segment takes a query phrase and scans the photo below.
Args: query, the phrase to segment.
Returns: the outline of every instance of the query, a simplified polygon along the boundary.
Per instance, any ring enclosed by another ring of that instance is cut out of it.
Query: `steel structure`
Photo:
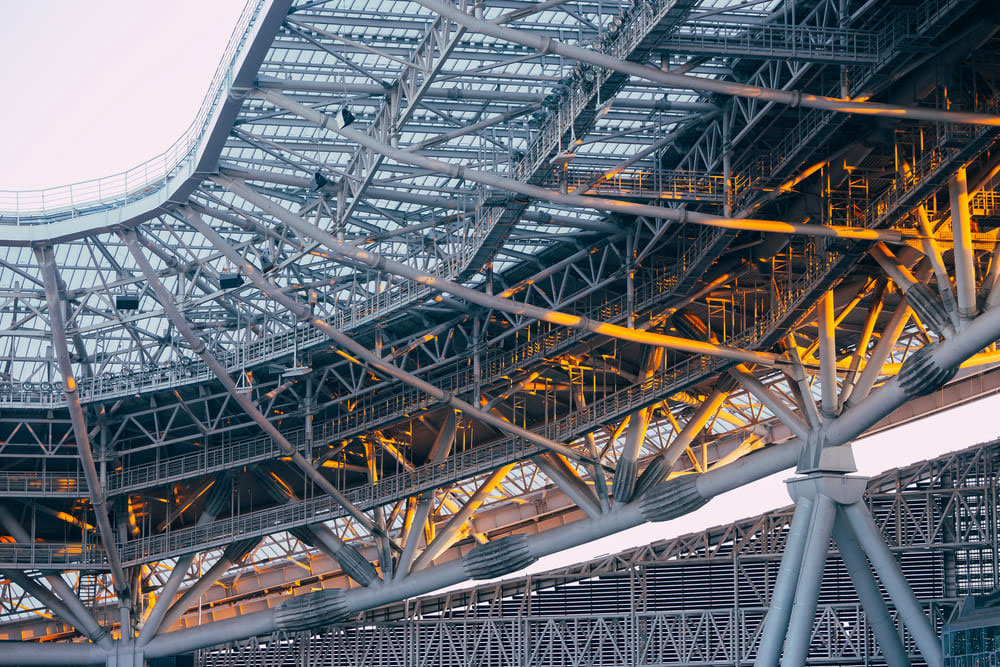
[[[243,638],[319,626],[459,582],[510,573],[545,555],[645,521],[669,519],[771,472],[844,473],[851,441],[867,431],[995,390],[1000,301],[997,14],[991,3],[968,0],[716,2],[712,0],[409,2],[250,0],[201,110],[177,146],[138,169],[96,181],[37,192],[0,192],[0,609],[1,664],[134,664]],[[893,563],[854,527],[894,602],[912,597]],[[909,613],[929,663],[932,630],[922,614]]]
[[[240,667],[244,665],[489,665],[499,667],[533,665],[749,665],[757,658],[765,613],[770,605],[795,508],[790,507],[555,570],[408,601],[362,613],[325,632],[283,632],[198,652],[197,664],[207,667]],[[865,499],[926,611],[939,627],[954,616],[962,598],[994,590],[998,584],[996,479],[1000,462],[1000,444],[994,442],[886,473],[869,480]],[[877,665],[887,664],[840,555],[834,552],[825,571],[811,641],[808,664]],[[907,659],[919,663],[921,657],[910,635],[900,632]]]

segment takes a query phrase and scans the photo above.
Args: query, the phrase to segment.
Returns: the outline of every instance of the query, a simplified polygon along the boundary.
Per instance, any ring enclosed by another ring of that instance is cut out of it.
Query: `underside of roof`
[[[862,433],[994,392],[1000,319],[998,128],[1000,17],[989,2],[966,0],[634,0],[463,1],[249,0],[198,117],[172,150],[127,173],[39,192],[0,192],[0,567],[0,637],[99,643],[99,630],[60,616],[45,594],[59,575],[100,627],[169,655],[164,638],[210,621],[249,619],[247,637],[281,601],[319,589],[346,589],[367,609],[477,575],[468,554],[523,534],[551,552],[664,514],[638,506],[666,484],[697,484],[691,503],[800,462],[799,452],[848,443]],[[691,509],[671,495],[671,512]]]

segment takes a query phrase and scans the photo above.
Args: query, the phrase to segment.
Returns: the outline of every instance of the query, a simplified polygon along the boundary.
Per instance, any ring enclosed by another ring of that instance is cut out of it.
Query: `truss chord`
[[[382,6],[323,1],[249,0],[194,124],[168,152],[120,175],[32,192],[0,193],[0,483],[0,637],[0,664],[99,664],[128,667],[194,650],[199,665],[362,659],[373,663],[778,664],[825,662],[941,663],[934,629],[953,613],[962,591],[999,585],[992,479],[1000,460],[997,444],[879,476],[865,484],[849,477],[851,440],[1000,391],[1000,265],[996,90],[990,68],[1000,40],[983,0],[837,1],[654,0],[612,7],[583,0],[477,2],[430,0]],[[417,598],[435,589],[508,576],[548,555],[642,524],[689,515],[717,495],[793,466],[819,487],[795,499],[810,511],[794,517],[790,509],[558,570]],[[815,598],[819,573],[834,573],[837,601]],[[776,567],[787,537],[787,557],[796,572]]]
[[[349,138],[362,146],[399,162],[415,165],[460,180],[468,180],[545,201],[598,210],[701,224],[726,229],[840,238],[898,243],[903,242],[904,235],[898,231],[787,222],[775,220],[728,218],[698,212],[574,194],[563,194],[532,185],[409,152],[383,144],[363,133],[343,126],[325,114],[305,106],[274,90],[257,88],[254,92],[259,97],[300,116],[331,132]],[[223,179],[216,179],[219,184],[225,186]]]
[[[88,494],[95,513],[99,531],[111,569],[115,591],[122,602],[123,626],[129,627],[127,619],[131,612],[131,597],[125,573],[118,555],[118,546],[110,522],[103,486],[99,479],[95,461],[89,438],[85,415],[77,394],[77,388],[69,353],[61,306],[58,299],[58,278],[52,246],[41,246],[34,250],[43,279],[48,310],[52,341],[62,376],[64,389],[81,462],[87,481]]]
[[[705,354],[746,362],[773,365],[778,362],[776,355],[741,350],[730,347],[637,330],[606,323],[595,322],[583,317],[553,311],[528,304],[512,303],[507,300],[465,287],[445,278],[418,270],[373,253],[342,242],[256,192],[244,183],[220,176],[213,179],[305,235],[321,243],[329,249],[347,258],[403,277],[462,298],[473,303],[498,310],[630,341],[676,349],[697,354]]]
[[[174,303],[172,298],[139,248],[136,239],[135,233],[131,231],[124,231],[122,237],[171,321],[192,348],[205,362],[234,399],[244,410],[281,448],[304,473],[322,489],[336,500],[353,517],[370,531],[376,534],[378,530],[373,521],[351,503],[321,472],[317,471],[265,417],[246,395],[236,385],[225,369],[207,349],[205,344],[192,329]]]
[[[414,0],[419,4],[438,15],[449,18],[471,30],[506,41],[524,45],[543,53],[552,53],[673,87],[764,100],[794,107],[813,108],[848,114],[874,115],[946,122],[1000,126],[1000,115],[960,112],[893,105],[855,100],[839,99],[793,91],[786,91],[668,72],[614,58],[591,50],[562,43],[549,36],[540,36],[490,23],[473,17],[448,4],[434,0]]]

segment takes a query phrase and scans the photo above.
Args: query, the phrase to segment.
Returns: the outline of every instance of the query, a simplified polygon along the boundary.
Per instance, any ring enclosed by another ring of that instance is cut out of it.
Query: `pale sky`
[[[30,2],[0,0],[0,86],[5,98],[0,107],[0,190],[50,187],[111,174],[139,164],[169,147],[187,128],[199,106],[245,0],[173,0],[166,2],[107,0],[51,0]],[[999,437],[1000,429],[988,416],[1000,413],[1000,396],[994,396],[860,441],[854,449],[861,473],[870,475]],[[719,497],[697,512],[671,522],[648,524],[539,561],[529,571],[540,571],[754,515],[790,503],[783,483],[792,472],[788,471]]]
[[[85,0],[0,0],[0,91],[4,91],[0,112],[0,190],[43,188],[109,175],[131,168],[166,150],[179,138],[194,117],[246,0]]]

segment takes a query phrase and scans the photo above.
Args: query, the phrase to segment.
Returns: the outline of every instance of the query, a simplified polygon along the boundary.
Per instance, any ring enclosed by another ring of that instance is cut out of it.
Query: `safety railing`
[[[78,392],[82,402],[106,400],[123,395],[164,389],[209,379],[212,375],[199,359],[190,358],[176,368],[125,370],[121,372],[78,378]],[[593,90],[607,79],[608,72],[598,72],[594,86],[574,89],[570,103],[560,106],[557,113],[549,117],[531,145],[511,167],[510,176],[525,182],[544,165],[552,151],[559,147],[564,132],[591,101]],[[402,282],[348,308],[341,308],[330,318],[333,325],[342,330],[351,330],[406,307],[431,294],[431,288],[409,281]],[[434,266],[433,274],[454,278],[467,265],[504,213],[504,207],[487,205],[485,189],[478,189],[473,219],[460,243],[448,253],[449,259]],[[618,58],[626,58],[662,19],[673,5],[665,0],[644,4],[635,9],[636,13],[617,34],[606,39],[604,49]],[[220,359],[230,371],[239,370],[241,366],[261,363],[291,353],[293,336],[300,336],[296,342],[301,347],[322,343],[325,339],[318,332],[308,329],[301,333],[262,337],[247,343],[237,360]],[[60,386],[13,382],[0,385],[0,405],[46,407],[63,404]],[[259,11],[262,0],[258,0],[255,10]]]
[[[748,187],[742,188],[734,195],[736,208],[746,203],[747,199],[761,189],[776,186],[803,148],[811,145],[824,132],[847,121],[847,114],[817,109],[803,109],[798,112],[796,123],[786,131],[776,143],[768,146],[763,151],[747,152],[745,161],[737,161],[733,168],[735,173],[743,174],[749,180]],[[851,92],[862,91],[882,68],[921,39],[940,21],[948,16],[964,0],[925,0],[917,5],[899,12],[884,21],[878,39],[878,59],[869,66],[858,67],[851,71]],[[841,97],[839,81],[826,91],[827,96]]]
[[[268,436],[230,441],[222,433],[216,446],[190,453],[126,467],[109,472],[107,489],[112,493],[124,493],[276,458],[283,453]],[[399,382],[382,388],[384,393],[359,397],[352,410],[315,426],[313,446],[319,447],[392,422],[421,410],[437,402],[424,394]],[[536,322],[525,329],[524,341],[510,349],[488,351],[481,362],[481,383],[494,382],[527,364],[540,360],[587,337],[588,332]],[[705,228],[688,244],[671,271],[664,270],[641,273],[642,280],[635,285],[634,304],[638,310],[648,309],[669,296],[681,277],[707,253],[718,230]],[[439,388],[456,395],[463,395],[472,390],[475,384],[474,373],[467,363],[454,363],[425,378]],[[601,300],[568,311],[602,321],[615,322],[626,316],[626,296],[620,295],[610,300]],[[775,314],[762,316],[754,322],[755,332],[762,331],[801,290],[793,287],[782,293],[782,300]],[[307,442],[302,428],[283,432],[293,446],[304,452]],[[808,281],[812,275],[808,270],[798,281]],[[742,343],[761,334],[752,332],[748,338],[737,339]],[[81,479],[81,495],[86,490]]]
[[[0,568],[23,569],[72,569],[103,570],[108,568],[104,551],[100,546],[89,544],[34,543],[0,543]]]
[[[228,543],[235,536],[245,537],[268,534],[308,524],[346,517],[346,511],[327,495],[316,497],[192,527],[130,541],[123,546],[122,559],[131,564],[155,560],[197,549],[201,550]],[[518,437],[507,437],[498,441],[454,454],[440,464],[422,466],[346,491],[347,499],[363,510],[385,505],[419,493],[467,479],[509,463],[515,463],[538,453],[541,448]],[[688,387],[732,363],[718,358],[699,356],[685,359],[639,383],[604,396],[581,408],[533,428],[534,432],[558,442],[571,442],[583,434]],[[805,270],[785,291],[769,312],[726,342],[748,346],[778,325],[790,307],[820,278],[832,262],[810,242],[800,259],[805,265]]]
[[[695,50],[700,53],[710,51],[714,54],[760,56],[787,59],[805,59],[818,62],[851,63],[876,63],[882,50],[888,47],[884,32],[824,26],[773,24],[734,27],[730,24],[706,23],[688,23],[670,38],[671,49],[679,53]]]
[[[108,488],[111,493],[122,493],[234,467],[272,459],[281,455],[281,451],[268,436],[259,436],[252,439],[220,444],[205,450],[139,465],[131,465],[108,475]],[[352,410],[315,426],[314,446],[323,446],[405,417],[436,403],[435,399],[400,382],[385,386],[383,394],[360,396]],[[527,363],[538,360],[588,336],[587,332],[535,322],[534,327],[547,327],[547,331],[529,332],[525,342],[508,349],[487,352],[481,362],[482,382],[493,382]],[[472,390],[475,383],[473,370],[466,364],[456,362],[425,378],[436,386],[454,395],[462,395]],[[679,278],[671,272],[652,272],[635,289],[636,308],[647,308],[666,297]],[[608,301],[601,301],[583,309],[570,309],[574,312],[603,321],[619,321],[625,314],[626,298],[622,295]],[[284,432],[290,443],[303,450],[307,444],[304,431],[297,429]],[[704,249],[704,242],[689,245],[684,257]],[[691,264],[691,260],[679,262],[684,269]]]
[[[577,191],[585,185],[600,179],[598,184],[588,189],[588,193],[610,196],[692,202],[724,203],[726,194],[725,182],[721,174],[702,173],[691,171],[660,169],[628,168],[615,172],[606,178],[603,171],[582,169],[569,169],[565,174],[551,173],[543,185],[554,189],[565,186],[570,193],[585,194]]]
[[[85,478],[81,471],[65,472],[46,471],[42,473],[32,472],[6,472],[0,472],[0,496],[9,497],[53,497],[57,496],[68,497],[80,497],[86,495],[87,487]]]

